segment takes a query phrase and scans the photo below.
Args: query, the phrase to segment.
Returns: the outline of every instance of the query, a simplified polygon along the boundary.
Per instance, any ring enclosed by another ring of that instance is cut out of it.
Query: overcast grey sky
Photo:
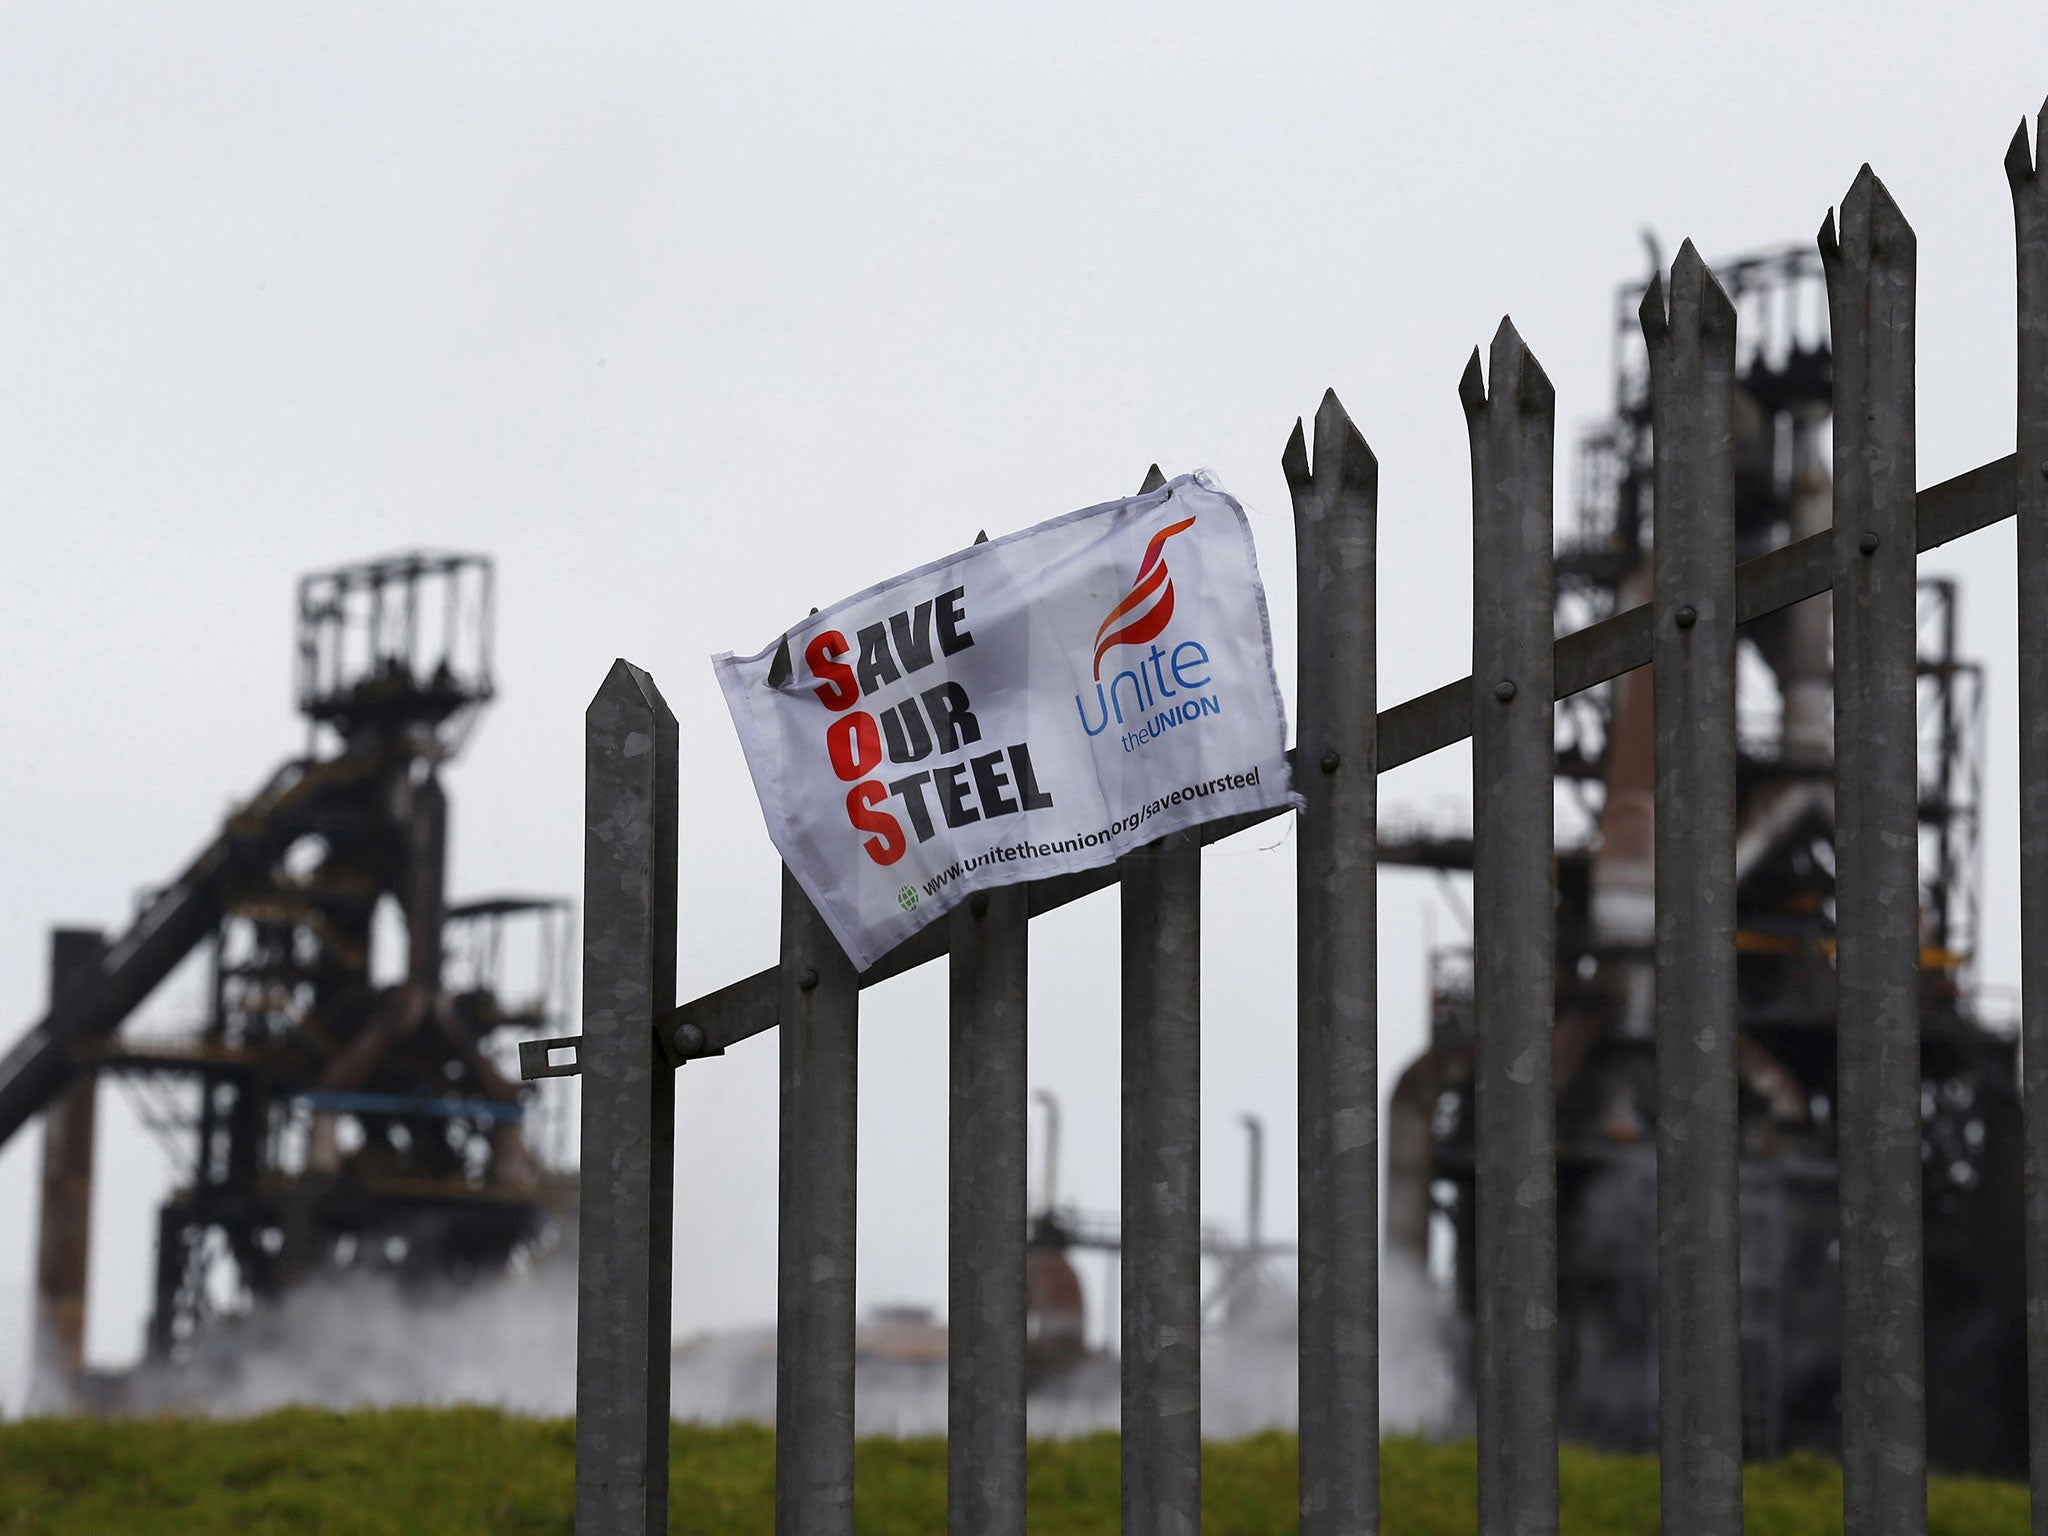
[[[1612,290],[1643,271],[1641,228],[1720,256],[1807,238],[1869,159],[1920,232],[1920,480],[1926,485],[2012,448],[2011,212],[1999,160],[2016,121],[2048,93],[2048,24],[2039,5],[1094,6],[257,5],[101,6],[16,0],[0,16],[0,1044],[39,1015],[51,922],[120,923],[302,739],[288,696],[291,583],[301,571],[417,544],[484,550],[498,558],[501,698],[450,775],[455,891],[579,888],[582,707],[618,654],[651,668],[683,724],[682,991],[694,996],[773,961],[778,874],[707,656],[758,649],[795,616],[963,544],[1134,489],[1146,465],[1213,468],[1249,505],[1289,678],[1293,550],[1278,456],[1292,420],[1334,385],[1382,458],[1380,691],[1392,703],[1468,669],[1469,488],[1456,380],[1469,351],[1510,311],[1559,387],[1561,506],[1569,503],[1572,437],[1607,406]],[[1240,1111],[1263,1113],[1280,1149],[1293,1139],[1292,845],[1276,824],[1210,851],[1205,916],[1205,1201],[1217,1219],[1240,1209]],[[944,1302],[943,975],[918,973],[863,998],[861,1299]],[[681,1074],[677,1331],[767,1319],[773,1294],[774,1049],[764,1040]],[[1114,895],[1101,895],[1034,927],[1032,1077],[1066,1097],[1070,1192],[1114,1209],[1118,1102]],[[2011,528],[1932,561],[1965,578],[1965,641],[1989,659],[1992,710],[1985,980],[2016,982]],[[163,1161],[113,1091],[103,1096],[90,1352],[110,1365],[138,1351]],[[1389,1078],[1420,1040],[1424,938],[1456,924],[1425,879],[1384,879],[1383,1054]],[[18,1402],[39,1134],[0,1153],[0,1402]],[[1468,763],[1446,753],[1383,780],[1387,808],[1456,809]],[[1266,1209],[1292,1230],[1292,1156],[1274,1156]],[[173,1014],[195,994],[177,980],[155,1006]]]

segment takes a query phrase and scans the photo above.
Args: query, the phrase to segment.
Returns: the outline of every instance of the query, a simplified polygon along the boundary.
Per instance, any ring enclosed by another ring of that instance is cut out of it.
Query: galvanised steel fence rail
[[[1376,714],[1374,649],[1376,460],[1332,394],[1282,454],[1295,514],[1300,614],[1296,782],[1307,802],[1299,823],[1300,1493],[1304,1536],[1378,1530],[1376,788],[1378,773],[1468,737],[1474,742],[1479,1504],[1481,1532],[1532,1536],[1557,1530],[1556,1184],[1552,1058],[1554,701],[1655,662],[1659,1316],[1663,1530],[1675,1536],[1736,1536],[1742,1518],[1735,971],[1735,640],[1740,624],[1828,591],[1834,593],[1843,1441],[1846,1529],[1855,1534],[1925,1532],[1914,678],[1917,553],[2018,516],[2023,1022],[2032,1470],[2048,1480],[2048,175],[2023,126],[2006,159],[2018,229],[2018,453],[1915,494],[1914,232],[1867,166],[1821,230],[1835,378],[1834,529],[1734,564],[1735,308],[1689,243],[1643,301],[1655,427],[1654,599],[1560,640],[1553,637],[1553,388],[1510,323],[1462,378],[1474,487],[1473,674]],[[1123,1055],[1123,1529],[1132,1536],[1193,1536],[1199,1524],[1199,1004],[1201,847],[1265,818],[1236,818],[1163,840],[1106,868],[984,893],[860,974],[786,876],[778,966],[676,1007],[677,726],[647,673],[618,662],[587,714],[584,1034],[526,1047],[525,1073],[584,1077],[576,1514],[584,1534],[666,1531],[674,1070],[779,1025],[781,1090],[776,1518],[782,1536],[850,1536],[852,1520],[857,1019],[860,989],[945,954],[950,970],[949,1529],[959,1536],[1016,1536],[1025,1529],[1026,961],[1030,918],[1110,884],[1121,887]]]

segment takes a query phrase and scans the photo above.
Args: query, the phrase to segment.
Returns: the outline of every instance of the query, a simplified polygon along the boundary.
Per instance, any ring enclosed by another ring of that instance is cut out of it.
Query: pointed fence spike
[[[1350,426],[1349,417],[1333,389],[1327,389],[1318,406],[1315,418],[1319,447],[1326,434],[1336,433]]]
[[[1298,498],[1311,484],[1311,473],[1308,461],[1303,420],[1298,417],[1281,456],[1281,464],[1283,475],[1293,494]]]
[[[1869,237],[1874,257],[1879,251],[1909,255],[1917,247],[1917,237],[1903,211],[1882,180],[1873,176],[1871,182]]]
[[[1138,494],[1148,494],[1164,487],[1167,481],[1158,464],[1154,463],[1148,470],[1142,481]]]
[[[1475,345],[1460,379],[1458,388],[1461,402],[1469,419],[1484,411],[1487,400],[1487,395],[1481,350]]]
[[[1356,491],[1377,486],[1378,459],[1364,437],[1347,415],[1344,419],[1344,447],[1342,451],[1342,466],[1341,485]]]
[[[650,673],[619,657],[614,662],[592,703],[604,700],[658,710],[666,707]]]
[[[781,640],[769,669],[767,684],[770,689],[779,689],[788,683],[793,675],[793,662],[788,638],[786,633]]]
[[[1646,339],[1655,351],[1655,343],[1667,333],[1669,326],[1666,296],[1662,272],[1652,275],[1638,310],[1639,323]]]
[[[2028,136],[2028,126],[2026,118],[2022,116],[2006,153],[2004,164],[2009,182],[2015,190],[2033,178],[2036,172]]]
[[[1504,315],[1490,344],[1488,360],[1489,384],[1489,397],[1497,400],[1511,397],[1518,392],[1520,365],[1528,350],[1510,318]]]
[[[1355,487],[1373,483],[1376,476],[1376,460],[1333,391],[1327,391],[1315,419],[1315,473],[1318,478],[1330,478],[1332,483]]]
[[[1699,290],[1697,270],[1685,271],[1675,261],[1670,275],[1668,329],[1682,344],[1684,339],[1696,333]]]
[[[977,546],[989,542],[989,538],[985,528],[978,531],[972,543]]]
[[[1870,225],[1874,195],[1875,175],[1865,163],[1840,203],[1840,242],[1846,259],[1852,262],[1867,259]]]
[[[1852,274],[1867,274],[1884,265],[1902,270],[1909,280],[1917,248],[1917,235],[1887,188],[1866,163],[1840,205],[1838,228],[1824,223],[1820,245],[1824,269],[1831,275],[1841,271],[1844,281],[1830,288],[1831,320],[1837,326],[1848,322],[1846,313],[1837,316],[1832,310],[1840,296],[1835,289],[1846,292],[1851,285],[1862,291],[1864,280]]]
[[[1817,236],[1817,245],[1824,264],[1831,265],[1840,260],[1840,240],[1835,209],[1831,206],[1828,210]]]
[[[1701,322],[1703,333],[1718,337],[1735,332],[1738,320],[1738,313],[1733,301],[1713,270],[1703,264],[1700,270],[1700,288]]]
[[[1555,407],[1555,388],[1546,371],[1532,352],[1524,343],[1521,348],[1518,398],[1523,412],[1534,415],[1548,415]]]

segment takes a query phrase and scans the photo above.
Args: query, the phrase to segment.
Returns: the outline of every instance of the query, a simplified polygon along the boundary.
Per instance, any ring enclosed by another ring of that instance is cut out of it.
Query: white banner
[[[1149,841],[1202,822],[1290,802],[1284,715],[1251,533],[1242,507],[1206,473],[1147,494],[1086,509],[939,560],[822,610],[755,657],[714,659],[775,845],[855,965],[863,969],[974,891],[1103,865]]]

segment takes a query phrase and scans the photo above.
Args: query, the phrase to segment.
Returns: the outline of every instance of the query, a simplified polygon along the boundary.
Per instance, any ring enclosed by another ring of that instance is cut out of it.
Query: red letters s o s
[[[877,834],[866,839],[863,848],[878,865],[887,866],[897,861],[905,852],[907,843],[899,823],[893,815],[871,808],[887,798],[887,792],[878,781],[868,781],[856,785],[848,793],[846,802],[849,819],[856,829]]]
[[[826,727],[825,739],[830,761],[836,775],[844,781],[851,782],[862,778],[881,763],[882,751],[876,722],[873,716],[864,711],[836,718]]]
[[[828,709],[838,711],[851,706],[859,697],[858,683],[852,668],[836,658],[846,655],[850,647],[842,633],[829,629],[814,637],[805,649],[805,659],[813,674],[821,680],[815,692]]]

